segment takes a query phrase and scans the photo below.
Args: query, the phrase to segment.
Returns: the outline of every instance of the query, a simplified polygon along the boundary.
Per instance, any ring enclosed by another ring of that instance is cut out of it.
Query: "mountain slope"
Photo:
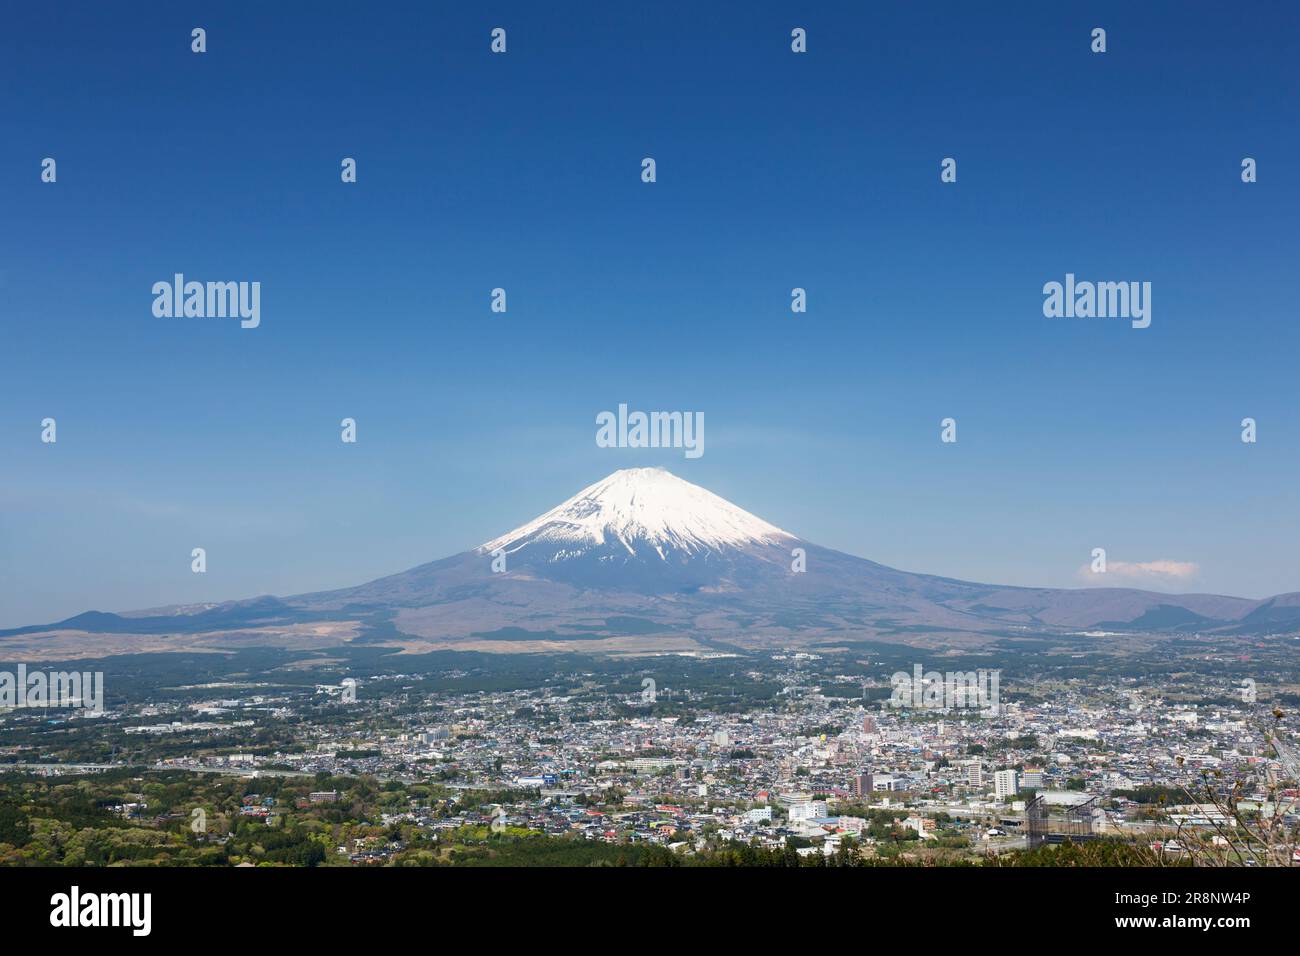
[[[471,637],[507,631],[562,636],[575,632],[606,632],[609,620],[636,621],[639,632],[687,633],[731,642],[760,636],[782,641],[918,632],[989,632],[1007,628],[1177,630],[1194,624],[1204,631],[1233,626],[1257,610],[1263,602],[1211,595],[1168,595],[1129,589],[1055,589],[1004,587],[906,572],[810,543],[663,469],[619,470],[538,517],[467,552],[349,589],[287,599],[316,613],[388,608],[399,631],[427,638]],[[1300,622],[1287,609],[1258,619],[1269,628]],[[803,551],[805,572],[793,571],[796,550]],[[505,571],[493,573],[493,562],[504,559]]]
[[[241,629],[275,633],[312,624],[348,622],[363,639],[422,640],[441,644],[542,640],[560,642],[635,636],[643,641],[713,642],[775,644],[926,634],[935,637],[1092,629],[1147,632],[1279,633],[1300,630],[1300,595],[1281,595],[1261,601],[1214,595],[1168,595],[1123,588],[1057,589],[988,585],[902,571],[809,543],[662,469],[637,468],[615,472],[529,522],[474,549],[351,588],[301,595],[113,615],[90,612],[60,624],[0,632],[0,637],[57,630],[109,634],[208,633]]]

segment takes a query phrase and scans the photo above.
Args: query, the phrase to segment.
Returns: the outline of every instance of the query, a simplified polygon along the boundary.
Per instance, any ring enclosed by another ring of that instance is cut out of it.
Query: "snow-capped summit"
[[[617,547],[630,556],[644,557],[647,550],[666,561],[669,551],[694,553],[755,545],[774,545],[795,537],[702,488],[659,468],[633,468],[620,470],[585,488],[560,505],[528,523],[477,548],[481,554],[503,549],[509,554],[527,546],[554,546],[556,559],[575,557],[591,551]]]

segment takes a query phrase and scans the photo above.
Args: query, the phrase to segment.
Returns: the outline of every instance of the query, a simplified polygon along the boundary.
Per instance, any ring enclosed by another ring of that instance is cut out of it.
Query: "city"
[[[1239,865],[1295,863],[1296,765],[1289,749],[1298,721],[1274,707],[1295,692],[1222,675],[1251,668],[1211,650],[1154,685],[1141,675],[1159,660],[1062,660],[1017,676],[1001,667],[1001,699],[990,708],[894,706],[889,674],[909,649],[864,652],[678,655],[611,662],[514,658],[409,672],[374,668],[358,680],[308,656],[287,664],[261,661],[257,678],[137,688],[97,713],[10,710],[0,718],[0,758],[13,770],[3,778],[41,806],[63,789],[94,795],[82,820],[161,860],[244,865],[278,859],[259,830],[309,847],[311,864],[512,863],[551,840],[583,860],[652,860],[643,850],[662,849],[677,863],[708,862],[729,847],[743,846],[819,864],[1014,865],[1021,854],[1054,855],[1061,845],[1121,847],[1131,865],[1205,862],[1216,850],[1249,843]],[[0,861],[73,862],[60,849],[76,831],[55,811],[47,818],[34,809],[18,844],[0,834]],[[1284,831],[1271,846],[1244,840],[1233,817],[1266,820],[1277,814]],[[331,682],[310,681],[324,666]]]

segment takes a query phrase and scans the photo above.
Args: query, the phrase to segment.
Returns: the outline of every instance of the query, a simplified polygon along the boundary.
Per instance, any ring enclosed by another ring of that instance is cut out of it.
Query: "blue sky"
[[[1296,312],[1300,17],[1291,3],[1182,4],[744,3],[408,5],[184,4],[10,6],[0,50],[0,627],[53,620],[90,608],[113,610],[345,586],[471,547],[527,520],[616,468],[657,463],[808,539],[899,567],[997,583],[1075,586],[1094,546],[1115,562],[1195,563],[1183,588],[1255,596],[1300,589],[1300,414]],[[1070,271],[1082,279],[1151,281],[1152,327],[1136,331],[1124,320],[1044,318],[1041,287]],[[596,448],[595,415],[618,406],[703,411],[706,454]],[[156,319],[150,287],[180,271],[193,279],[261,281],[261,328],[222,319]],[[489,30],[507,28],[508,54],[489,54]],[[359,421],[358,444],[338,441],[343,416]],[[358,159],[359,183],[339,182],[342,157]],[[939,420],[957,418],[958,443],[940,444]],[[40,443],[40,419],[58,419],[58,444]],[[808,289],[808,314],[790,314],[793,286]],[[190,573],[190,549],[207,548],[208,574]],[[507,289],[509,313],[489,312],[490,289]],[[1239,441],[1242,417],[1258,419],[1258,444]],[[1108,29],[1108,53],[1089,52],[1092,27]],[[808,54],[789,52],[794,26],[808,29]],[[957,158],[958,183],[940,184],[939,162]],[[208,53],[190,53],[192,27],[207,28]],[[39,182],[43,157],[57,158],[58,183]],[[1240,182],[1244,156],[1258,160],[1259,182]],[[640,182],[642,157],[657,159],[658,182]]]

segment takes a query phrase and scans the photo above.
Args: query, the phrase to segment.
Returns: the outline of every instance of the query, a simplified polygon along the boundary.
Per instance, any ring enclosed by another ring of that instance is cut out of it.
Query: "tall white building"
[[[1018,794],[1018,772],[1012,769],[997,771],[994,775],[995,798],[1001,799]]]

